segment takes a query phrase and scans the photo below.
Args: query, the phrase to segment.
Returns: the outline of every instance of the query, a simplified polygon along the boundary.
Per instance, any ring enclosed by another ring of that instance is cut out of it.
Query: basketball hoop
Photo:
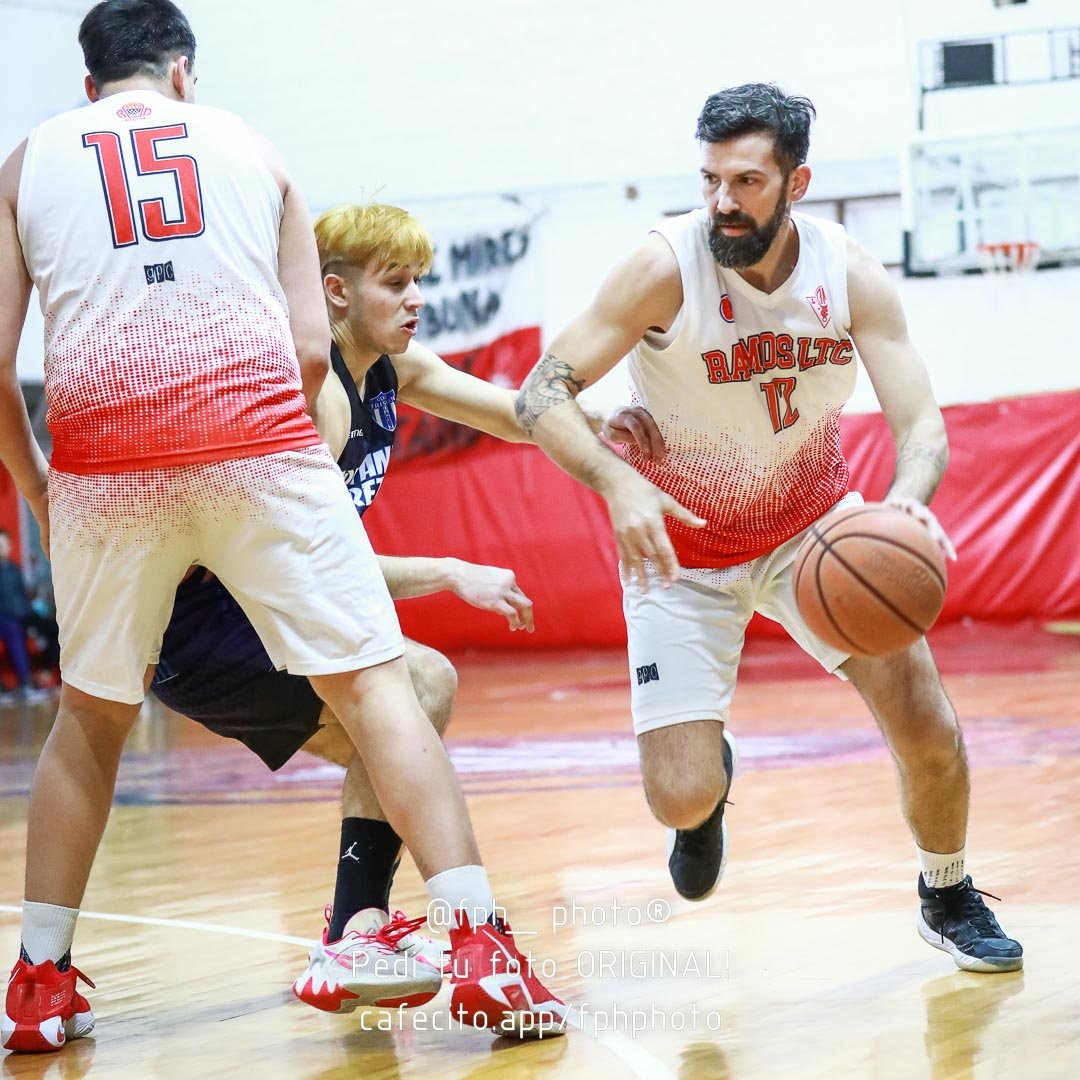
[[[978,244],[977,251],[983,272],[989,274],[1016,273],[1034,271],[1038,266],[1041,247],[1039,243],[1030,241],[998,242]]]

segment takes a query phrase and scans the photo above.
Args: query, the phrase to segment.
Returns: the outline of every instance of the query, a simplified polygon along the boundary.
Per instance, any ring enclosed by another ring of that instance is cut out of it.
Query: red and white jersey
[[[800,240],[797,265],[779,289],[767,295],[715,261],[708,244],[709,216],[701,209],[662,223],[655,230],[669,242],[679,262],[684,297],[682,308],[667,334],[648,333],[629,356],[629,372],[636,400],[651,412],[665,438],[668,453],[660,464],[649,463],[631,446],[625,459],[645,476],[709,523],[697,531],[668,518],[669,532],[682,566],[696,568],[731,566],[762,556],[807,527],[846,494],[850,475],[841,450],[838,417],[855,386],[856,365],[848,312],[846,234],[840,225],[793,213]]]
[[[28,271],[38,289],[45,322],[45,386],[55,469],[74,473],[119,472],[269,454],[320,442],[306,411],[285,298],[276,275],[282,196],[245,123],[225,111],[176,101],[141,88],[113,95],[44,122],[29,136],[20,182],[17,215],[19,235]]]

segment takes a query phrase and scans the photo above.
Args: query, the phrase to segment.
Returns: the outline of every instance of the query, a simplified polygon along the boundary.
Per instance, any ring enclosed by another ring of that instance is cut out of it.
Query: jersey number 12
[[[130,131],[137,174],[171,173],[176,185],[180,215],[178,220],[169,220],[163,198],[146,198],[137,203],[142,234],[150,242],[199,236],[204,230],[203,208],[197,162],[190,156],[160,156],[157,144],[169,140],[187,139],[188,135],[186,123]],[[115,247],[120,248],[139,243],[135,211],[119,134],[111,130],[84,134],[83,147],[95,149]]]
[[[771,422],[775,433],[779,433],[795,424],[799,418],[799,411],[792,403],[792,394],[796,385],[796,379],[792,377],[779,377],[759,385],[759,389],[765,394]]]

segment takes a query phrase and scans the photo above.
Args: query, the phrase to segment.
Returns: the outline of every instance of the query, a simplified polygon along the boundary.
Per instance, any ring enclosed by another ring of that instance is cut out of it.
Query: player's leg
[[[320,721],[323,725],[304,745],[303,750],[347,767],[343,795],[343,813],[334,897],[322,945],[312,950],[305,972],[294,982],[294,992],[303,1002],[326,1011],[345,1012],[371,1003],[385,1007],[416,1006],[427,1002],[441,989],[443,972],[448,956],[443,943],[418,932],[423,919],[411,919],[400,912],[390,916],[389,894],[403,844],[386,820],[361,759],[334,714],[325,706]],[[450,720],[457,683],[456,671],[439,652],[406,639],[405,658],[418,700],[432,725],[441,737]],[[338,958],[344,955],[350,960],[343,968]]]
[[[332,712],[327,708],[320,719],[323,725],[303,747],[309,753],[347,766],[343,792],[343,816],[336,884],[328,937],[330,941],[339,941],[353,916],[370,908],[389,912],[389,896],[394,872],[400,858],[401,840],[387,821],[376,797],[363,762]],[[406,638],[405,661],[421,708],[440,738],[449,723],[457,687],[456,671],[448,659],[435,650]]]
[[[850,657],[840,668],[868,705],[885,738],[897,766],[902,812],[921,850],[954,854],[963,847],[967,824],[970,778],[963,740],[954,709],[946,695],[926,641],[922,640],[901,653],[881,658]],[[928,873],[929,883],[954,884],[963,877],[962,866]]]
[[[727,862],[725,804],[737,761],[736,743],[726,727],[748,612],[737,588],[718,590],[683,580],[666,590],[654,582],[644,594],[633,583],[624,587],[624,611],[627,621],[632,711],[646,796],[655,818],[667,826],[667,863],[676,889],[685,899],[701,900],[710,896],[720,882]]]
[[[25,900],[33,905],[54,904],[71,909],[79,908],[95,855],[109,815],[118,766],[126,739],[139,713],[140,705],[107,700],[86,694],[65,682],[61,689],[57,716],[37,762],[28,812]],[[45,959],[58,960],[70,947],[70,941],[62,941],[52,948],[40,947],[37,937],[24,935],[24,948],[35,964]]]
[[[457,673],[450,661],[436,650],[406,638],[404,659],[418,703],[434,730],[441,738],[450,722],[457,690]],[[386,817],[379,805],[363,762],[356,755],[350,764],[343,791],[343,809],[346,815],[361,816],[384,821]]]
[[[402,656],[360,670],[334,674],[309,675],[313,687],[339,719],[363,761],[376,801],[410,850],[424,879],[429,880],[458,868],[480,868],[479,853],[458,779],[438,736],[419,706]],[[491,906],[485,875],[468,873],[460,878],[467,907],[490,914]]]
[[[146,665],[154,659],[176,586],[190,557],[176,523],[154,520],[144,493],[146,477],[73,477],[54,473],[50,479],[53,573],[61,638],[64,677],[57,718],[40,756],[34,778],[28,812],[26,879],[22,953],[8,986],[0,1043],[12,1050],[53,1050],[94,1027],[89,1006],[77,991],[70,955],[76,919],[93,860],[109,815],[117,769],[126,737],[138,714],[148,675]],[[154,495],[162,495],[160,487],[150,480]],[[159,501],[171,506],[167,491]]]
[[[460,971],[455,964],[452,1004],[472,1017],[485,1013],[495,1027],[506,1019],[513,1031],[549,1031],[561,1025],[566,1010],[523,965],[518,971],[499,971],[492,982],[483,968],[489,958],[516,956],[512,938],[493,923],[494,904],[458,779],[438,736],[420,707],[402,656],[404,647],[386,585],[334,462],[324,448],[247,460],[231,469],[230,494],[224,496],[219,483],[217,504],[200,524],[208,541],[217,530],[228,529],[232,542],[208,544],[203,563],[220,577],[247,613],[275,663],[310,678],[312,687],[339,719],[363,759],[379,805],[412,854],[438,910],[448,917],[453,949],[465,959]]]
[[[8,986],[4,1012],[0,1022],[0,1046],[15,1051],[46,1051],[59,1049],[66,1041],[89,1034],[95,1025],[90,1004],[78,992],[70,957],[77,917],[94,858],[108,820],[119,761],[128,734],[139,713],[139,706],[92,697],[62,682],[57,718],[43,747],[35,771],[28,811],[26,871],[20,956]]]
[[[1019,943],[1007,937],[965,873],[965,850],[970,781],[962,734],[925,639],[906,650],[883,658],[850,658],[842,668],[871,709],[896,763],[903,811],[916,843],[920,860],[918,928],[922,937],[932,945],[950,953],[961,969],[986,972],[1014,971],[1023,966],[1023,950]]]
[[[872,659],[848,657],[815,638],[802,620],[795,603],[791,575],[794,556],[805,534],[797,535],[772,554],[758,597],[758,611],[781,623],[804,650],[817,659],[825,669],[849,678],[863,696],[883,733],[898,769],[903,812],[915,838],[921,864],[919,933],[932,944],[951,953],[959,966],[972,970],[991,971],[1014,970],[1022,965],[1022,948],[1014,941],[1007,939],[964,873],[964,849],[968,809],[969,777],[961,732],[925,640],[894,656]]]

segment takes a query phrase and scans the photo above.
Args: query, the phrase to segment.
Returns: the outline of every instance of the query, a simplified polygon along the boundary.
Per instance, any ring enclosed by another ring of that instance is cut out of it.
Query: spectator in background
[[[23,700],[32,701],[47,700],[50,694],[33,686],[30,679],[30,662],[27,650],[25,621],[32,610],[21,568],[11,559],[12,543],[10,532],[0,527],[0,638],[8,661],[16,677],[17,683],[16,692]]]
[[[28,641],[37,644],[38,685],[48,687],[58,686],[60,679],[60,662],[59,633],[51,578],[47,563],[43,559],[38,564],[31,564],[30,578],[31,582],[30,612],[25,623]]]

